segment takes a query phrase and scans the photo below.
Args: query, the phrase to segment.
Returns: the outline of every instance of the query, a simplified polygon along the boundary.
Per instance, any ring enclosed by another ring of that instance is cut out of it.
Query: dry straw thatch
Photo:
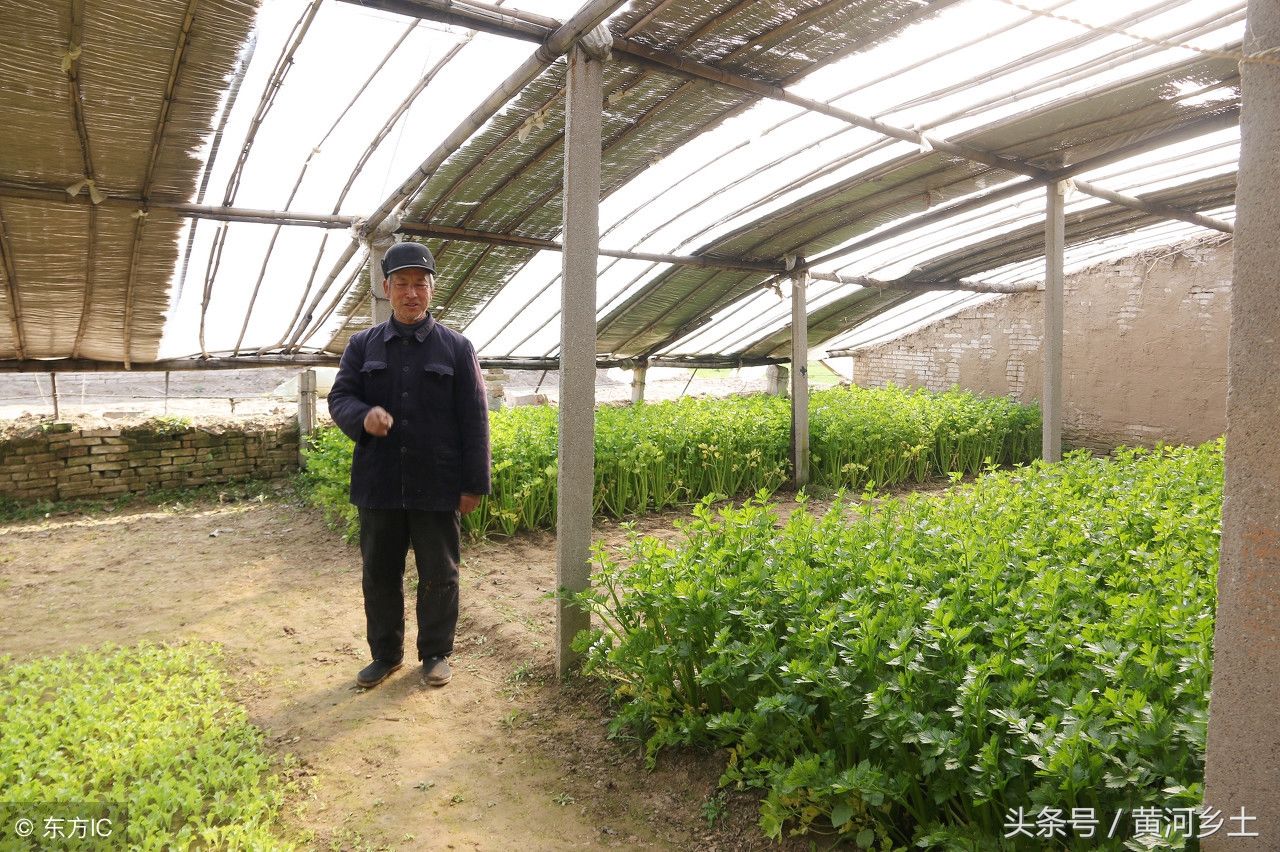
[[[76,188],[76,198],[0,198],[0,244],[4,258],[0,274],[0,358],[87,358],[123,362],[154,360],[163,326],[182,217],[146,208],[145,199],[183,201],[190,199],[202,164],[196,156],[224,93],[227,77],[253,21],[257,3],[250,0],[190,0],[184,3],[139,3],[122,0],[82,0],[53,4],[32,0],[9,0],[0,7],[0,115],[0,175],[10,187]],[[84,203],[89,197],[136,200],[137,207]]]

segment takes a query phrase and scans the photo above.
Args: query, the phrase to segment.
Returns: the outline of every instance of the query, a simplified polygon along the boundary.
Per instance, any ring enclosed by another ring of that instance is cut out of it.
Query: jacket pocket
[[[364,401],[372,405],[386,405],[386,397],[390,390],[389,385],[389,377],[386,361],[369,360],[364,362],[360,369],[363,386],[363,395]]]
[[[435,377],[447,379],[452,379],[454,372],[452,365],[440,363],[428,363],[424,365],[424,370],[429,376],[433,373]]]

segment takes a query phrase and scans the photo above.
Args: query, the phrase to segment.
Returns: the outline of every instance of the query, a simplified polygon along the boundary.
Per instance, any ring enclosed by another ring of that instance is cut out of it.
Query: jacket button
[[[402,372],[403,372],[407,373],[409,369],[410,368],[406,365],[402,367]]]
[[[405,391],[401,393],[402,398],[407,398],[409,394],[407,393],[409,392]]]
[[[403,454],[407,453],[407,447],[401,447],[399,451]]]

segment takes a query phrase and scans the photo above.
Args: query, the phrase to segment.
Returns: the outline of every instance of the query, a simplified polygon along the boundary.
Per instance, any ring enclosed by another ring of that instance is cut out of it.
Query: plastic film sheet
[[[923,281],[976,276],[982,272],[1005,264],[1044,256],[1044,230],[1042,222],[997,237],[979,241],[933,259],[919,268],[911,277]],[[1071,245],[1143,227],[1164,220],[1161,216],[1111,204],[1104,204],[1084,210],[1066,213],[1066,241]],[[1149,201],[1189,209],[1209,209],[1233,203],[1235,191],[1235,174],[1210,177],[1189,185],[1145,196]]]
[[[699,253],[774,260],[791,254],[812,257],[884,226],[1007,180],[1014,175],[937,152],[911,154],[864,171],[751,222],[697,249]],[[1081,96],[1007,119],[957,140],[985,149],[1046,165],[1081,161],[1131,145],[1238,106],[1236,98],[1185,104],[1170,95],[1179,87],[1220,80],[1230,88],[1234,73],[1226,60],[1197,58],[1137,78],[1104,93]],[[660,275],[602,322],[601,347],[622,356],[644,354],[640,344],[653,344],[691,319],[670,307],[688,294],[688,303],[704,304],[696,316],[706,314],[705,297],[709,294],[720,300],[709,308],[714,312],[735,299],[741,292],[735,287],[719,287],[712,275],[673,270]],[[965,267],[970,275],[1001,264],[1000,238]],[[1118,221],[1144,219],[1117,213]],[[1015,254],[1022,250],[1009,244],[1009,251]],[[632,340],[640,329],[648,331]]]
[[[864,288],[842,297],[810,314],[808,320],[808,340],[810,348],[815,348],[845,330],[865,323],[884,313],[917,297],[918,293],[899,290],[877,290]],[[781,357],[790,355],[791,330],[789,325],[743,348],[739,354],[744,357],[770,356]]]

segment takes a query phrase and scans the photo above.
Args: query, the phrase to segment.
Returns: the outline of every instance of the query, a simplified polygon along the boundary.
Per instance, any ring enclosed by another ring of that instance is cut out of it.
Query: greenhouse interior
[[[1280,849],[1280,699],[1280,456],[1274,440],[1280,385],[1280,5],[1266,0],[403,0],[8,0],[0,6],[0,444],[0,723],[0,848],[16,848],[1270,850]],[[413,635],[421,674],[399,659]]]

